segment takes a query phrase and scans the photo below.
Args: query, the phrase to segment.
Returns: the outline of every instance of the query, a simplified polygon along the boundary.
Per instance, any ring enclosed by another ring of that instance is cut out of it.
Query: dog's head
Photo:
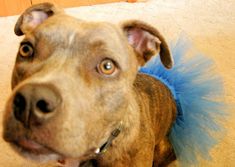
[[[131,114],[138,118],[138,108],[135,102],[133,86],[139,66],[143,65],[153,56],[160,52],[161,59],[165,67],[171,68],[173,63],[171,57],[167,44],[161,34],[154,28],[140,21],[129,21],[124,23],[119,26],[103,22],[89,22],[68,16],[63,11],[48,3],[33,6],[25,11],[20,17],[15,26],[15,33],[18,35],[26,35],[20,45],[12,77],[12,85],[13,91],[7,103],[4,118],[4,139],[12,144],[13,147],[25,156],[37,159],[55,159],[63,157],[81,157],[101,146],[105,143],[113,130],[123,121],[123,127],[127,129],[133,121]]]

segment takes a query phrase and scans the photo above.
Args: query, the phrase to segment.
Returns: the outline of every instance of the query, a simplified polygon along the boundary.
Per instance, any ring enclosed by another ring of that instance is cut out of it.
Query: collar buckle
[[[112,132],[107,141],[107,142],[104,143],[101,147],[96,149],[95,152],[96,155],[99,155],[105,153],[107,150],[111,145],[113,140],[117,137],[118,137],[118,136],[122,130],[123,129],[123,125],[122,121],[121,121],[118,127],[119,128],[117,128],[114,130]]]

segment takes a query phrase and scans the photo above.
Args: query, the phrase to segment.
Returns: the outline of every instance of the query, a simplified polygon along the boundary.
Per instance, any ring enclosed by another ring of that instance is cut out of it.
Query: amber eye
[[[104,59],[98,66],[98,72],[105,75],[112,75],[116,70],[116,66],[112,60],[108,59]]]
[[[32,56],[34,51],[33,50],[32,46],[30,44],[26,43],[24,45],[23,43],[20,47],[19,52],[22,57],[28,57]]]

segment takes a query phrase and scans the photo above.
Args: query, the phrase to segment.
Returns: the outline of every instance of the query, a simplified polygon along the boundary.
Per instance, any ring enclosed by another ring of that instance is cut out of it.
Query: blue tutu
[[[171,90],[177,105],[177,117],[171,130],[169,136],[170,142],[172,143],[177,159],[181,166],[186,166],[197,165],[199,158],[210,159],[210,150],[219,140],[223,129],[219,122],[225,116],[225,105],[221,100],[224,95],[222,79],[217,75],[213,66],[213,62],[208,58],[200,54],[190,55],[188,52],[192,45],[184,38],[180,38],[171,50],[175,63],[172,69],[168,70],[164,68],[160,61],[159,56],[155,57],[143,67],[138,72],[147,74],[161,81]]]

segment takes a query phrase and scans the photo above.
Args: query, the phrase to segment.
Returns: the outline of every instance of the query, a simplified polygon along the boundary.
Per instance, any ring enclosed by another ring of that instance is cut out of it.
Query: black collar
[[[100,147],[95,150],[95,154],[98,155],[105,153],[107,150],[111,145],[113,140],[119,135],[123,128],[123,124],[122,121],[121,121],[118,127],[112,131],[112,132],[107,141],[108,142],[106,142]]]
[[[93,152],[91,159],[88,160],[81,163],[79,167],[96,167],[98,166],[96,161],[96,157],[100,155],[101,155],[107,151],[107,150],[111,145],[113,140],[119,135],[123,128],[123,124],[122,121],[121,121],[118,127],[112,131],[109,137],[105,143],[100,147],[95,150],[95,152]]]

